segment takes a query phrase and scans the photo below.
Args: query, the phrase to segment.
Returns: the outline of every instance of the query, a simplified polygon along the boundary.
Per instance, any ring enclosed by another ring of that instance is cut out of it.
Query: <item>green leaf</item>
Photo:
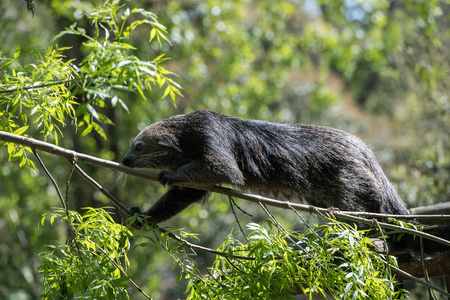
[[[13,157],[15,158],[18,157],[24,157],[24,149],[22,148],[21,147],[19,151],[16,151],[16,152]]]
[[[77,27],[77,29],[76,29],[81,35],[85,35],[86,34],[86,30],[85,29],[81,27]]]
[[[114,42],[113,44],[120,46],[120,48],[125,49],[127,49],[136,50],[137,48],[133,46],[126,43],[124,43]]]
[[[157,30],[156,28],[152,28],[150,32],[150,37],[149,42],[153,42],[152,41],[156,35],[157,31]]]
[[[9,160],[10,160],[15,151],[15,144],[13,143],[8,143],[7,146],[8,144],[7,149],[7,151],[9,155],[8,161]]]
[[[35,165],[34,164],[32,160],[28,159],[27,162],[28,166],[33,170],[36,171]]]
[[[87,108],[88,110],[91,114],[96,120],[99,120],[99,117],[97,112],[94,107],[89,104],[87,104]]]
[[[128,18],[130,15],[130,9],[128,8],[124,11],[123,16],[123,18]]]
[[[20,55],[21,49],[20,50],[20,45],[18,46],[17,47],[14,54],[14,59],[17,60]]]
[[[97,123],[93,122],[92,125],[95,131],[102,137],[106,140],[107,138],[105,131],[100,127]]]
[[[20,163],[19,164],[19,168],[21,168],[26,164],[27,160],[28,159],[24,156],[23,156]]]
[[[93,126],[89,124],[84,130],[81,135],[83,137],[90,133],[93,129]]]
[[[64,30],[66,31],[62,31],[55,35],[52,40],[53,41],[57,40],[59,38],[64,35],[69,34],[76,34],[76,32],[69,30]]]
[[[166,87],[166,88],[162,97],[163,98],[165,98],[171,91],[170,86]]]
[[[0,67],[0,71],[1,71],[6,68],[13,63],[15,62],[12,60],[7,62],[1,66]]]
[[[127,105],[120,99],[118,99],[119,102],[126,112],[127,111],[129,114],[129,110]]]
[[[26,126],[21,127],[13,132],[13,134],[20,135],[24,133],[28,128],[29,127],[28,125]]]

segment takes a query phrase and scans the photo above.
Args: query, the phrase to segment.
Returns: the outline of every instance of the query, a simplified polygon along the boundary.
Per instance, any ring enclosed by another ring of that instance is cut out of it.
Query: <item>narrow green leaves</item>
[[[48,251],[40,254],[45,262],[38,268],[44,274],[44,291],[42,295],[43,299],[53,299],[58,297],[71,298],[83,298],[88,297],[98,299],[104,298],[113,299],[129,299],[129,288],[128,284],[129,277],[124,275],[129,265],[129,261],[127,257],[130,246],[130,240],[132,233],[124,226],[114,222],[109,213],[102,209],[86,208],[86,212],[83,216],[74,211],[57,211],[48,217],[44,216],[41,221],[40,226],[44,225],[47,218],[52,225],[55,220],[67,222],[70,228],[71,238],[64,244],[48,245]]]
[[[131,38],[131,33],[140,26],[147,26],[151,38],[149,42],[157,41],[161,50],[163,41],[167,42],[165,27],[158,22],[156,15],[143,9],[130,9],[116,1],[106,1],[104,5],[98,6],[86,15],[95,30],[91,36],[86,30],[75,23],[56,35],[55,39],[65,35],[77,35],[85,39],[84,45],[87,55],[77,66],[72,59],[67,59],[64,54],[68,47],[52,46],[34,53],[36,62],[25,66],[20,65],[21,47],[17,45],[12,58],[7,58],[5,54],[0,55],[0,130],[23,134],[32,121],[35,128],[41,132],[45,139],[52,138],[57,145],[68,119],[77,127],[81,127],[82,136],[94,131],[106,140],[106,134],[103,128],[103,124],[113,125],[110,119],[99,112],[98,108],[120,106],[128,112],[128,108],[123,98],[128,93],[137,93],[144,99],[148,98],[147,92],[155,86],[161,88],[162,98],[169,97],[174,102],[177,95],[181,95],[180,91],[181,87],[171,78],[172,74],[160,65],[167,60],[161,52],[157,53],[154,60],[144,61],[132,53],[137,49]],[[17,160],[21,158],[20,167],[26,162],[25,152],[20,147],[8,146],[9,159]]]
[[[219,250],[227,253],[233,253],[251,258],[245,260],[231,257],[227,258],[217,256],[214,264],[210,271],[210,276],[203,276],[200,280],[192,273],[185,276],[190,279],[189,289],[190,293],[188,299],[197,299],[203,297],[215,298],[219,295],[226,299],[291,299],[294,293],[305,293],[311,300],[315,294],[327,298],[329,292],[334,299],[400,299],[404,296],[396,289],[385,257],[369,250],[368,246],[370,241],[349,225],[334,222],[323,226],[317,226],[313,229],[320,234],[309,231],[303,234],[292,232],[287,236],[278,231],[272,234],[268,228],[252,223],[247,226],[251,231],[245,244],[237,235],[231,234],[224,242]]]
[[[74,116],[74,98],[70,91],[70,84],[76,75],[76,70],[71,66],[72,61],[64,61],[62,52],[68,48],[60,48],[56,45],[48,48],[42,51],[35,51],[35,57],[38,63],[22,66],[16,61],[20,54],[20,46],[18,46],[14,54],[14,59],[7,62],[1,67],[5,69],[2,79],[2,87],[0,90],[0,107],[4,112],[0,117],[0,128],[5,131],[13,132],[18,126],[19,119],[24,124],[28,124],[28,120],[29,116],[37,116],[33,119],[36,126],[43,134],[45,138],[50,137],[55,137],[60,133],[59,126],[65,126],[64,116]],[[15,69],[12,69],[10,74],[5,67],[14,62],[19,66]]]
[[[79,75],[86,84],[77,87],[76,93],[81,95],[83,102],[88,104],[89,109],[83,111],[91,115],[93,120],[99,120],[94,107],[101,101],[110,100],[114,108],[118,103],[127,110],[121,91],[132,92],[137,92],[143,99],[147,99],[146,90],[152,90],[152,86],[157,85],[164,90],[162,98],[169,97],[174,102],[176,95],[181,95],[180,91],[181,87],[168,76],[173,74],[164,69],[160,64],[165,61],[164,54],[160,54],[152,61],[143,61],[133,54],[138,46],[132,45],[131,34],[138,26],[148,26],[150,30],[150,42],[155,38],[160,46],[163,41],[168,42],[165,34],[167,29],[158,22],[156,15],[143,9],[130,9],[125,7],[117,1],[107,3],[92,10],[87,15],[95,29],[93,36],[86,35],[86,31],[74,24],[61,33],[57,37],[67,34],[80,35],[88,40],[83,44],[88,50],[88,54],[79,66]],[[87,127],[82,133],[87,133],[99,126],[84,120]],[[99,133],[103,130],[95,130]]]

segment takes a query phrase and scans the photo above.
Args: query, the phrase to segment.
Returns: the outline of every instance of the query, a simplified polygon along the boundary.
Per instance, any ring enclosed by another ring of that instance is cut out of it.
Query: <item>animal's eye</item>
[[[137,144],[135,148],[137,152],[138,151],[141,151],[143,147],[143,145],[141,144]]]

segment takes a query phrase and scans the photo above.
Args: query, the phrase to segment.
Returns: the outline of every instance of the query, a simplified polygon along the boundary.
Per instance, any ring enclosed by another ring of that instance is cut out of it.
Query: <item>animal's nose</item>
[[[125,156],[122,160],[122,164],[126,166],[131,166],[132,162],[132,160],[129,156]]]

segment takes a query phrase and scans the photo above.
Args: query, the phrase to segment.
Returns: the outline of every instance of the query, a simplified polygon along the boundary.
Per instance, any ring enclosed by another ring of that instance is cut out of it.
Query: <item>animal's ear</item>
[[[166,147],[170,147],[173,148],[179,152],[183,152],[179,144],[177,139],[173,137],[167,136],[163,138],[165,139],[164,140],[160,140],[159,139],[158,144]]]

